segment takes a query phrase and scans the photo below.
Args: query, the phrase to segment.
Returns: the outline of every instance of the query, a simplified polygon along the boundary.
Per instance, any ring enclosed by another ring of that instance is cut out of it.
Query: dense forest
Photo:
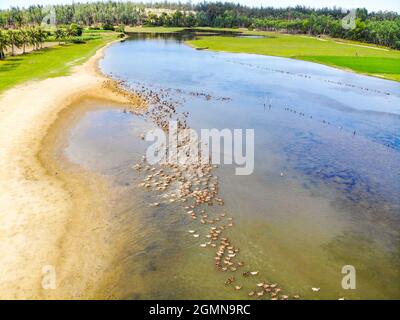
[[[365,9],[357,9],[355,28],[347,29],[342,28],[342,18],[347,14],[340,8],[329,8],[313,9],[302,6],[283,8],[262,7],[254,8],[232,3],[206,2],[195,5],[188,3],[176,3],[164,2],[148,4],[144,3],[108,1],[110,2],[78,3],[70,5],[56,5],[55,8],[57,24],[62,25],[76,24],[82,26],[101,26],[141,25],[160,26],[191,27],[227,27],[231,28],[242,27],[252,29],[308,34],[318,36],[323,35],[378,44],[400,49],[400,15],[395,12],[369,12]],[[0,27],[4,29],[15,29],[24,26],[31,26],[40,24],[48,12],[40,5],[26,8],[13,7],[9,9],[0,11]],[[159,9],[165,9],[166,13],[159,10],[155,13],[148,8]]]

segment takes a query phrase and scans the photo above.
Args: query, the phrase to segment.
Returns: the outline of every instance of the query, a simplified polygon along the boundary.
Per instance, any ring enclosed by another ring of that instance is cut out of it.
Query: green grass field
[[[0,62],[0,92],[29,80],[37,80],[67,75],[72,67],[81,64],[90,58],[96,51],[107,43],[114,40],[118,39],[118,33],[105,33],[93,40],[88,41],[83,44],[69,44],[53,47],[30,53],[13,57],[9,57],[5,60]]]
[[[246,34],[259,35],[267,36],[264,38],[241,38],[216,36],[208,37],[201,37],[196,40],[186,42],[192,46],[198,48],[208,48],[209,50],[242,53],[249,53],[292,58],[318,63],[369,75],[397,81],[400,81],[400,51],[380,47],[367,44],[334,39],[323,39],[311,37],[295,35],[287,35],[269,32],[246,32]]]

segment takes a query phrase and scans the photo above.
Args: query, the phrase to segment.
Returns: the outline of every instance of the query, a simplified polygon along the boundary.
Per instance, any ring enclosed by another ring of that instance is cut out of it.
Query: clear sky
[[[334,6],[346,8],[366,7],[370,11],[388,10],[400,12],[400,0],[323,0],[232,0],[232,2],[244,4],[251,6],[267,6],[282,7],[299,5],[303,5],[313,7],[330,7]],[[72,0],[0,0],[0,8],[7,8],[11,6],[27,6],[33,4],[41,4],[45,5],[49,4],[68,3],[72,3]],[[192,3],[200,2],[203,0],[192,0]],[[80,0],[82,2],[93,1],[97,0]],[[185,2],[187,0],[181,0],[181,2]],[[75,2],[79,2],[79,0],[75,0]]]

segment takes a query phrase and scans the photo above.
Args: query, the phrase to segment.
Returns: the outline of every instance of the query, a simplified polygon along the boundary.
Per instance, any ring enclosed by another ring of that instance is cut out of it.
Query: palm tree
[[[64,30],[60,28],[58,28],[55,32],[55,39],[59,41],[59,45],[61,45],[61,40],[65,38],[66,34],[65,30]]]
[[[26,46],[31,43],[30,35],[26,29],[22,29],[21,31],[20,29],[20,36],[23,49],[23,54],[27,53],[26,52]]]
[[[37,39],[41,49],[43,48],[43,44],[47,38],[47,32],[43,30],[43,29],[39,27],[37,30]]]
[[[20,31],[18,30],[8,30],[7,34],[8,33],[9,42],[10,46],[11,44],[12,56],[15,56],[15,48],[20,48],[22,43],[21,40]]]
[[[8,48],[9,42],[9,41],[7,33],[6,33],[1,30],[0,31],[0,60],[4,60],[5,58],[5,53],[7,46]]]
[[[29,28],[27,31],[29,39],[29,41],[32,46],[34,51],[38,49],[38,45],[36,32],[35,28]]]
[[[74,36],[75,35],[74,30],[69,27],[65,32],[65,34],[69,41],[71,42]]]

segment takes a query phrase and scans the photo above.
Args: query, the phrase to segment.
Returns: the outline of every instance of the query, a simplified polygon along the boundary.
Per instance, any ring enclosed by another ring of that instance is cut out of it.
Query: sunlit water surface
[[[336,298],[400,298],[400,248],[399,244],[400,198],[400,87],[398,83],[358,75],[311,63],[287,59],[254,55],[221,53],[194,50],[183,43],[180,38],[169,35],[153,37],[139,36],[109,48],[101,65],[103,72],[134,84],[141,83],[156,90],[168,88],[184,102],[179,111],[189,111],[189,125],[193,128],[251,128],[255,130],[255,170],[251,176],[236,176],[233,165],[220,166],[216,171],[225,205],[222,209],[235,217],[235,226],[228,235],[239,248],[247,269],[261,271],[257,279],[277,282],[288,293],[311,299]],[[235,275],[245,287],[240,292],[224,285],[227,274],[215,271],[213,260],[214,250],[199,248],[200,241],[190,236],[187,231],[194,227],[205,235],[207,227],[200,228],[189,219],[181,205],[163,204],[159,208],[149,207],[148,202],[160,201],[156,193],[148,193],[137,186],[143,179],[131,166],[145,154],[147,144],[139,136],[154,126],[140,117],[103,104],[87,110],[70,130],[65,154],[70,160],[88,170],[106,176],[116,190],[113,195],[116,230],[127,245],[119,260],[124,272],[119,281],[109,289],[113,296],[131,299],[248,298],[247,293],[254,288],[255,279],[241,279],[240,274]],[[357,290],[343,290],[341,269],[344,265],[353,265],[357,272]],[[213,97],[230,97],[228,102],[185,94],[190,91],[210,93]],[[321,292],[313,293],[310,287],[321,287]]]

